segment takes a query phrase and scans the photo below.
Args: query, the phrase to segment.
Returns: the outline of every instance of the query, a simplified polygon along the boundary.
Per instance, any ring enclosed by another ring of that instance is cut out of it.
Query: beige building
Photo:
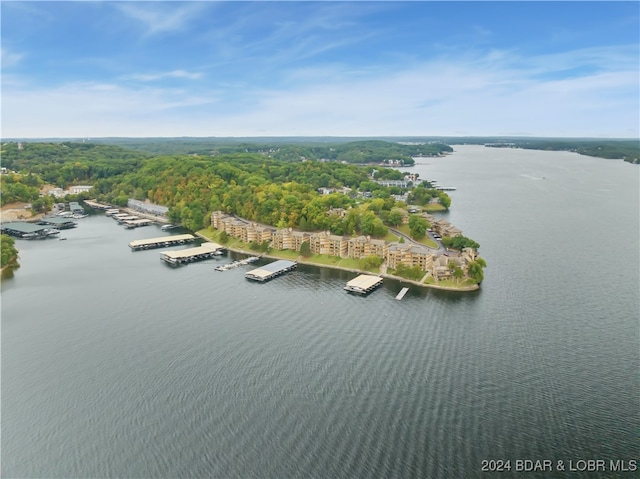
[[[274,232],[272,239],[272,247],[281,250],[290,250],[299,251],[301,247],[302,243],[309,240],[310,234],[288,228],[284,228]]]
[[[309,239],[311,251],[316,254],[320,254],[343,257],[343,258],[347,257],[348,249],[348,238],[331,234],[327,231],[324,232],[312,234]]]
[[[388,250],[388,243],[383,240],[371,239],[371,236],[358,236],[360,237],[350,238],[347,241],[347,257],[358,259],[373,255],[386,258]]]
[[[427,248],[409,244],[391,243],[388,248],[388,252],[386,256],[387,267],[394,269],[398,267],[399,264],[404,264],[411,267],[418,266],[424,271],[429,271],[436,256],[433,251]]]
[[[389,243],[383,240],[373,239],[369,236],[362,236],[351,238],[332,234],[328,231],[313,233],[298,231],[291,228],[276,229],[242,220],[219,211],[211,213],[211,223],[214,228],[225,231],[231,236],[247,243],[269,241],[273,249],[299,251],[303,242],[309,242],[311,253],[358,259],[373,255],[383,258],[390,269],[396,269],[400,263],[412,267],[418,266],[424,272],[430,271],[437,280],[449,278],[452,274],[449,262],[453,262],[466,273],[468,263],[477,259],[477,252],[471,248],[465,248],[460,254],[448,256],[437,256],[431,249],[413,244],[397,243]],[[431,217],[428,220],[441,231],[455,232],[455,228],[445,221]]]

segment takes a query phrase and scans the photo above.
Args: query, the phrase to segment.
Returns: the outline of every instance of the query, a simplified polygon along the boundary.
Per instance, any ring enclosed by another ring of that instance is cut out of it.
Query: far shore
[[[333,265],[329,265],[322,263],[313,262],[306,258],[299,256],[294,260],[300,264],[304,264],[332,269],[364,274],[371,274],[385,278],[395,280],[417,286],[448,291],[463,292],[479,290],[478,284],[456,287],[425,283],[385,273],[373,273],[370,271]],[[269,253],[258,252],[234,247],[229,247],[225,245],[224,248],[230,251],[251,256],[257,256],[274,259],[291,259],[287,256],[278,254],[273,252]],[[196,232],[195,235],[205,240],[215,242],[215,240],[200,232]]]

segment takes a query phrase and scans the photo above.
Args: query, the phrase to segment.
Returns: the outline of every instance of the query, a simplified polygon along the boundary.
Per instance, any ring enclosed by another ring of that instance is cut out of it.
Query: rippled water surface
[[[456,188],[448,219],[479,243],[489,266],[480,292],[451,293],[413,288],[400,303],[393,298],[404,285],[390,281],[366,298],[349,295],[341,289],[354,274],[305,266],[263,285],[246,281],[242,275],[252,266],[217,273],[213,266],[230,260],[225,257],[175,269],[160,263],[160,250],[130,252],[128,241],[167,234],[155,227],[125,230],[101,214],[81,219],[79,228],[61,233],[68,241],[18,242],[22,267],[2,282],[2,477],[224,477],[368,477],[489,477],[481,471],[482,459],[639,460],[639,255],[638,166],[564,153],[458,146],[453,156],[421,160],[410,170]]]

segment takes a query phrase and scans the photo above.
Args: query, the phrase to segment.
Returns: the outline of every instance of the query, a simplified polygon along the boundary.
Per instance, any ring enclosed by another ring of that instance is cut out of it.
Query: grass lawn
[[[399,241],[399,237],[389,231],[387,235],[381,239],[388,242],[397,242]],[[394,228],[397,229],[399,228]]]
[[[423,210],[429,213],[447,211],[447,208],[446,208],[442,205],[438,203],[429,203],[423,207]]]
[[[449,279],[445,280],[441,280],[437,283],[433,283],[443,286],[450,287],[466,287],[476,285],[476,282],[470,279],[466,279],[462,281],[460,281],[453,279]]]

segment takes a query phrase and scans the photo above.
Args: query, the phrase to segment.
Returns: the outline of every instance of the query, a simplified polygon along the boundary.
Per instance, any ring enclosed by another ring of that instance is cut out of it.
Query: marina
[[[362,274],[364,275],[360,275],[346,283],[345,290],[349,292],[365,295],[369,293],[381,285],[383,280],[380,276],[366,275]]]
[[[192,234],[184,234],[180,235],[176,235],[131,241],[128,246],[134,251],[151,249],[172,246],[192,242],[196,240],[196,239]]]
[[[221,245],[211,242],[207,242],[197,247],[174,251],[170,251],[161,253],[161,259],[171,265],[177,265],[199,261],[211,258],[217,255],[217,253],[222,247]]]
[[[248,272],[244,275],[247,279],[264,282],[283,274],[296,268],[297,264],[295,262],[286,260],[278,260]]]

